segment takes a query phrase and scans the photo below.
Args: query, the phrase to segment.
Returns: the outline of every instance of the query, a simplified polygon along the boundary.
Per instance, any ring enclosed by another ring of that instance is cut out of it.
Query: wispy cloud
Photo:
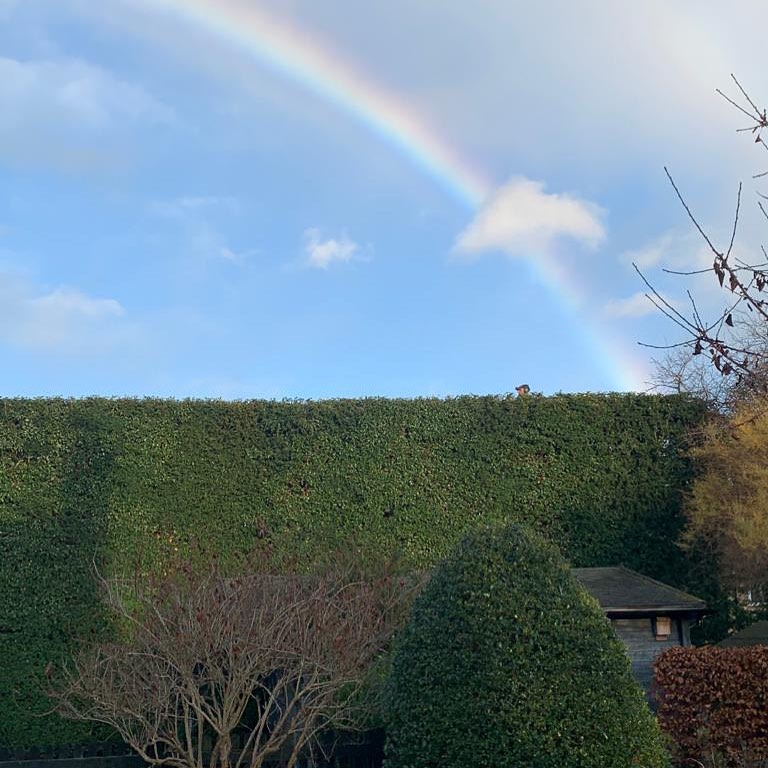
[[[668,231],[639,247],[621,254],[620,260],[627,265],[636,264],[641,270],[656,267],[679,271],[694,271],[712,267],[713,253],[698,233],[692,229],[688,231]],[[733,254],[745,262],[752,263],[762,262],[763,258],[760,252],[745,242],[741,232],[734,243]],[[726,250],[732,233],[721,228],[711,228],[708,233],[716,247]]]
[[[114,322],[126,313],[123,307],[116,299],[91,297],[77,288],[62,286],[47,291],[28,284],[12,273],[0,273],[0,340],[20,347],[64,351],[92,351],[109,343]]]
[[[644,292],[639,291],[625,298],[617,298],[609,300],[604,307],[605,314],[611,317],[620,318],[637,318],[660,312],[657,308],[651,301]],[[662,294],[663,298],[675,307],[675,302],[667,296]]]
[[[168,203],[168,209],[185,210],[196,210],[216,208],[223,209],[236,213],[240,211],[240,206],[236,198],[229,196],[220,196],[205,195],[201,196],[181,196]]]
[[[343,234],[338,238],[323,239],[319,230],[314,228],[305,230],[305,251],[307,258],[307,265],[315,268],[328,269],[332,264],[349,262],[355,258],[358,252],[358,244],[348,238],[347,234]]]
[[[187,251],[203,262],[221,261],[239,265],[243,265],[254,252],[250,250],[238,250],[233,248],[215,220],[222,215],[236,215],[240,213],[240,205],[238,199],[228,196],[182,196],[168,200],[154,201],[150,206],[151,213],[155,216],[178,225],[183,232],[187,245]]]
[[[626,265],[635,264],[653,287],[674,307],[685,315],[693,313],[693,303],[706,322],[720,314],[731,297],[729,292],[721,288],[712,270],[713,253],[696,231],[682,232],[670,231],[662,234],[639,248],[622,253],[619,259]],[[617,317],[640,317],[657,311],[641,292],[629,297],[611,300],[604,307],[605,313]],[[735,239],[732,259],[736,258],[747,264],[760,263],[764,258],[760,252],[740,239]],[[716,247],[727,248],[731,234],[725,230],[714,228],[709,232]]]
[[[672,253],[678,251],[681,244],[681,238],[674,233],[668,232],[638,249],[625,252],[622,256],[622,260],[629,264],[636,264],[641,270],[656,266],[663,262],[666,263]]]
[[[93,161],[99,154],[106,155],[133,126],[139,123],[151,124],[166,123],[173,119],[173,112],[140,86],[117,78],[106,70],[77,59],[65,59],[24,61],[0,56],[0,159],[18,164],[49,165],[64,167]]]
[[[244,254],[238,253],[233,251],[227,247],[222,247],[218,249],[218,254],[221,259],[235,263],[241,263],[244,257]]]
[[[511,256],[524,256],[536,251],[549,251],[556,240],[567,237],[593,247],[605,238],[605,230],[601,221],[602,211],[597,205],[570,195],[544,192],[544,183],[518,177],[497,190],[482,208],[471,223],[458,237],[455,248],[457,252],[470,255],[492,250],[502,251]]]

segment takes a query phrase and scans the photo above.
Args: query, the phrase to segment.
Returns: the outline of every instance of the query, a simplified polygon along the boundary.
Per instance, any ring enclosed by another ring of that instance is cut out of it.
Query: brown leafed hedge
[[[655,662],[655,690],[658,701],[658,716],[661,727],[675,742],[677,760],[696,759],[707,763],[715,759],[732,766],[750,764],[768,759],[768,647],[728,648],[706,646],[701,648],[685,647],[672,648],[660,655]]]

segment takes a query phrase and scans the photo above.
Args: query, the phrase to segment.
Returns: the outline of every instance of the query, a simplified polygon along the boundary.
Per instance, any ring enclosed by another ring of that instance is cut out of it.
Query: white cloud
[[[686,231],[668,231],[636,249],[627,251],[621,254],[620,261],[628,266],[634,264],[642,271],[658,267],[659,268],[682,271],[705,269],[712,266],[713,255],[709,248],[698,233],[692,228]],[[731,233],[719,230],[712,230],[711,234],[716,244],[725,249]],[[746,253],[748,249],[738,240],[735,245],[735,253]]]
[[[713,253],[697,231],[668,231],[636,250],[623,253],[619,259],[627,265],[636,264],[644,276],[660,294],[685,316],[691,317],[693,310],[692,300],[705,323],[715,319],[733,299],[725,284],[724,288],[720,286],[712,269]],[[654,310],[650,302],[642,300],[642,293],[626,298],[609,301],[604,308],[606,313],[613,316],[636,317],[651,314]],[[756,264],[765,260],[761,253],[738,236],[734,244],[731,258],[750,264]],[[732,233],[722,228],[711,227],[707,230],[716,248],[726,251]]]
[[[171,111],[151,96],[140,86],[120,80],[105,70],[76,59],[24,61],[0,56],[0,98],[3,125],[22,122],[25,117],[44,111],[52,118],[68,122],[73,121],[94,128],[111,128],[114,121],[147,119],[151,122],[162,122],[171,119]]]
[[[236,198],[230,197],[220,197],[213,195],[187,196],[176,197],[166,200],[155,200],[150,203],[149,209],[152,214],[161,218],[191,221],[214,212],[218,213],[222,212],[235,214],[240,213],[240,205]]]
[[[639,249],[626,252],[620,258],[628,264],[636,264],[641,270],[656,266],[668,260],[671,253],[679,248],[681,238],[674,233],[670,232],[664,234],[655,240],[645,245]]]
[[[121,137],[125,137],[130,129],[140,123],[154,125],[172,121],[172,111],[154,98],[140,86],[117,78],[105,70],[76,59],[22,61],[0,56],[0,159],[17,163],[63,167],[96,162],[99,156],[104,164],[111,153],[114,164]]]
[[[322,240],[319,230],[313,228],[305,230],[305,252],[307,256],[307,264],[312,267],[326,269],[333,263],[349,262],[354,258],[358,250],[358,245],[344,234],[338,239],[333,238]]]
[[[228,247],[223,246],[218,249],[218,257],[223,260],[235,264],[242,264],[246,261],[248,254],[234,251]]]
[[[240,203],[236,198],[224,196],[182,196],[168,200],[156,200],[149,205],[151,213],[180,227],[184,234],[187,255],[192,254],[199,262],[220,261],[243,266],[255,252],[253,249],[237,250],[231,246],[218,224],[212,223],[212,219],[219,218],[221,214],[238,216],[241,211]]]
[[[0,339],[16,346],[63,351],[88,350],[103,345],[107,340],[114,320],[124,315],[124,308],[117,300],[106,298],[93,298],[75,288],[62,286],[46,293],[5,272],[0,275]]]
[[[76,289],[65,287],[59,287],[50,293],[30,300],[30,305],[35,313],[55,319],[64,319],[77,316],[87,319],[100,319],[112,316],[120,316],[124,314],[124,310],[120,303],[113,299],[94,299]]]
[[[234,213],[239,212],[240,208],[238,201],[235,198],[227,196],[183,196],[171,201],[170,205],[174,205],[181,209],[188,210],[197,210],[207,208],[219,208],[226,209]]]
[[[634,294],[624,298],[612,299],[607,302],[604,308],[606,315],[613,317],[617,317],[636,318],[659,312],[657,308],[650,300],[644,292],[637,292]],[[664,299],[674,306],[677,304],[667,296],[662,294]]]
[[[530,255],[532,251],[548,251],[556,240],[562,237],[568,237],[590,246],[595,246],[606,236],[601,220],[602,209],[591,203],[567,194],[545,193],[543,183],[523,178],[516,178],[497,190],[479,212],[471,223],[459,236],[455,246],[457,251],[466,254],[475,254],[489,250],[501,250],[512,256]]]

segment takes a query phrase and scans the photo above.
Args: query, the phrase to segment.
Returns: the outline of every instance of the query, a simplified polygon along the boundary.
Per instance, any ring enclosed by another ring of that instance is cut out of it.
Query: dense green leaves
[[[680,450],[686,429],[701,418],[701,406],[685,398],[626,395],[577,395],[546,398],[468,397],[446,400],[346,400],[304,403],[137,400],[0,400],[0,713],[0,745],[79,741],[84,734],[54,717],[40,717],[50,706],[42,692],[45,666],[70,654],[75,636],[101,631],[90,570],[95,557],[107,575],[161,567],[168,556],[194,542],[229,557],[249,549],[256,538],[271,539],[277,551],[306,559],[353,541],[361,554],[396,552],[407,567],[428,568],[448,553],[465,531],[481,522],[525,521],[552,537],[575,566],[624,564],[707,597],[702,581],[685,581],[690,570],[675,544],[681,526],[680,497],[689,472]]]
[[[501,530],[484,527],[468,535],[438,568],[417,600],[394,656],[390,684],[386,767],[396,768],[465,768],[472,765],[517,768],[534,765],[538,768],[649,768],[668,764],[660,732],[631,673],[626,653],[600,608],[576,581],[555,546],[515,523]]]

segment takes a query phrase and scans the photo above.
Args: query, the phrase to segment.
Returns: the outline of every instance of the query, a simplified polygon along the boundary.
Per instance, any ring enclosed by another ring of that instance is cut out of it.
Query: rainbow
[[[389,92],[366,77],[358,68],[302,30],[279,19],[252,0],[143,0],[144,4],[154,10],[178,15],[222,38],[281,75],[299,84],[357,120],[474,212],[494,191],[492,180],[466,159],[434,129],[418,116],[418,112],[400,96]],[[646,376],[639,362],[630,355],[623,345],[598,326],[585,307],[588,292],[551,257],[537,254],[527,261],[533,277],[551,291],[563,311],[563,322],[570,322],[592,351],[595,361],[619,390],[641,390]]]

